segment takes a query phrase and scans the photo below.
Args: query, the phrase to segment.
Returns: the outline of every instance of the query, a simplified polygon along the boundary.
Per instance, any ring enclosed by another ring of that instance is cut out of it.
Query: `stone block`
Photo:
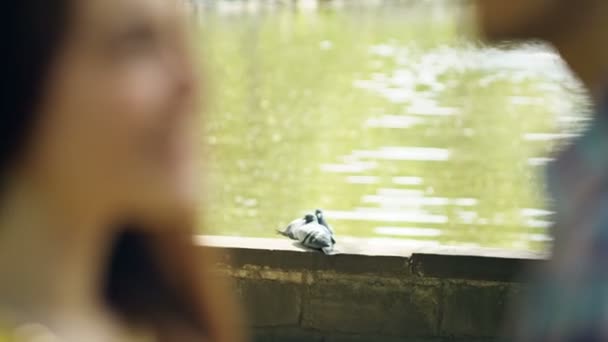
[[[407,338],[390,336],[370,335],[361,335],[357,336],[349,335],[339,335],[337,336],[329,336],[325,337],[324,342],[444,342],[440,339],[436,338],[417,338],[413,337]]]
[[[240,279],[238,282],[238,291],[241,297],[247,313],[247,317],[251,326],[255,327],[274,326],[294,326],[299,324],[302,298],[301,295],[302,291],[299,284],[255,279]]]
[[[471,283],[446,283],[444,286],[444,301],[443,312],[440,329],[442,336],[461,337],[496,337],[501,333],[504,323],[507,308],[513,293],[512,288],[506,284],[484,285],[475,285]]]
[[[348,254],[340,254],[329,257],[319,253],[312,256],[312,266],[311,270],[331,271],[350,274],[381,274],[399,276],[401,277],[410,275],[409,259],[403,257],[393,256],[376,256]]]
[[[536,266],[541,265],[545,261],[537,260],[487,257],[483,256],[420,254],[416,253],[412,255],[410,263],[413,274],[423,277],[431,277],[449,279],[457,279],[480,280],[510,282],[519,281],[524,270],[532,266]]]
[[[297,328],[265,328],[261,329],[254,329],[252,342],[325,342],[324,338],[319,333]]]
[[[344,281],[333,280],[325,282],[316,282],[310,286],[308,297],[303,304],[303,326],[323,332],[345,332],[353,334],[371,334],[393,336],[437,336],[438,328],[438,300],[440,290],[438,286],[417,285],[381,286],[370,283],[355,283]]]
[[[223,254],[222,262],[237,268],[249,265],[253,265],[272,268],[288,270],[307,270],[311,269],[312,260],[315,256],[315,253],[309,252],[286,251],[280,250],[250,249],[246,249],[232,248]]]

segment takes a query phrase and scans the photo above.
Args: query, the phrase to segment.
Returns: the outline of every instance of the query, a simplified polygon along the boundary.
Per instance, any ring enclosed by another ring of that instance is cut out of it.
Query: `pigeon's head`
[[[315,215],[318,219],[322,219],[323,215],[323,213],[321,209],[316,209],[315,211]]]
[[[304,217],[304,219],[306,223],[310,223],[314,221],[316,222],[317,220],[317,216],[312,214],[306,214]]]

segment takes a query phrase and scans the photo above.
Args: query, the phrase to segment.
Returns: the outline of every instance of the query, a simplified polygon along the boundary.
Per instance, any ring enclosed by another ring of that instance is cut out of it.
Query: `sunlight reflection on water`
[[[548,210],[542,187],[542,167],[550,163],[555,148],[576,137],[586,119],[580,87],[556,53],[547,46],[536,44],[489,47],[454,33],[448,10],[428,23],[398,19],[399,26],[394,26],[384,17],[362,12],[276,9],[256,18],[242,2],[226,3],[233,19],[209,14],[215,20],[210,45],[215,56],[216,78],[224,82],[218,108],[208,116],[216,155],[210,174],[223,186],[209,220],[218,233],[269,236],[274,228],[315,207],[324,206],[339,235],[370,236],[370,243],[390,243],[392,237],[402,242],[421,245],[455,244],[541,250],[551,239],[548,234],[552,213]],[[404,10],[404,15],[424,18],[431,10],[422,6]]]
[[[373,128],[412,129],[426,123],[424,116],[442,117],[462,114],[461,108],[440,106],[442,92],[451,84],[442,80],[443,74],[468,71],[491,71],[491,74],[480,79],[479,85],[486,87],[493,83],[505,79],[512,83],[541,77],[546,82],[545,89],[558,92],[562,89],[550,87],[552,82],[572,82],[560,58],[552,51],[543,46],[535,45],[523,46],[515,50],[503,50],[470,46],[458,49],[446,46],[418,55],[407,47],[385,44],[370,46],[370,53],[379,57],[394,59],[399,66],[388,73],[373,73],[370,79],[353,81],[355,87],[377,93],[394,103],[406,103],[405,115],[385,115],[368,119],[364,125]],[[443,224],[448,222],[448,217],[430,213],[424,208],[455,206],[475,208],[479,201],[474,198],[454,198],[427,196],[421,191],[405,192],[390,192],[385,194],[365,195],[361,198],[361,204],[376,205],[380,208],[357,208],[351,211],[331,211],[330,215],[337,220],[362,220],[382,222],[425,223]],[[444,162],[450,159],[450,149],[426,147],[383,146],[376,150],[355,150],[345,159],[356,162],[333,168],[328,165],[320,166],[324,172],[346,172],[349,165],[360,165],[362,160],[379,160]],[[443,234],[440,229],[432,228],[377,226],[373,231],[380,235],[419,237],[438,237]],[[540,216],[551,216],[551,212],[543,209],[529,208],[521,210],[521,217],[529,217],[522,224],[531,228],[548,228],[551,222],[534,218]],[[563,133],[545,133],[531,132],[522,134],[525,141],[554,141],[574,138],[577,134]],[[509,96],[512,105],[547,105],[546,99],[528,96]],[[479,217],[475,211],[458,211],[457,216],[462,222],[489,225],[488,219],[475,220]],[[347,176],[347,182],[354,184],[378,184],[380,179],[374,176]],[[393,177],[393,184],[414,186],[423,184],[423,177]],[[544,233],[521,234],[522,239],[544,242],[552,239]],[[529,166],[544,166],[553,159],[547,157],[528,157]],[[367,164],[368,168],[356,170],[364,173],[378,165]],[[566,103],[559,111],[566,112],[572,108]],[[500,225],[502,220],[494,220],[491,225]],[[425,91],[418,91],[422,84]]]

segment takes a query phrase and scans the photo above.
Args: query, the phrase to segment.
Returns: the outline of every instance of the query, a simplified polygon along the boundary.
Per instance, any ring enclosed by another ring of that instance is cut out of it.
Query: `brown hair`
[[[158,233],[147,233],[133,224],[121,226],[121,233],[116,237],[107,271],[104,295],[109,305],[130,324],[141,325],[154,329],[164,341],[199,341],[205,338],[212,341],[233,342],[243,340],[236,306],[229,292],[230,286],[212,271],[214,257],[211,250],[194,247],[192,237],[194,223],[189,221],[177,223],[187,229],[173,229]],[[6,172],[12,163],[21,155],[37,117],[37,106],[42,94],[51,62],[56,55],[69,28],[71,0],[12,0],[2,5],[1,20],[5,26],[3,44],[3,103],[0,115],[0,172]]]

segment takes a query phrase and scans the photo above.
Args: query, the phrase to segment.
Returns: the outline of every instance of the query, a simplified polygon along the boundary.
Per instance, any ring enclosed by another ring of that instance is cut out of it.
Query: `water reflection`
[[[555,53],[545,46],[531,45],[494,48],[479,45],[461,34],[455,17],[437,12],[437,5],[400,5],[387,9],[380,4],[375,11],[333,10],[294,11],[289,9],[223,15],[216,9],[202,13],[205,50],[213,79],[218,86],[216,102],[207,120],[206,135],[212,158],[209,169],[213,187],[206,219],[214,234],[272,236],[275,229],[310,208],[324,207],[339,236],[366,236],[378,243],[388,243],[393,238],[421,245],[455,244],[541,250],[550,239],[547,234],[551,219],[542,188],[542,168],[556,147],[575,136],[584,124],[584,95]]]

